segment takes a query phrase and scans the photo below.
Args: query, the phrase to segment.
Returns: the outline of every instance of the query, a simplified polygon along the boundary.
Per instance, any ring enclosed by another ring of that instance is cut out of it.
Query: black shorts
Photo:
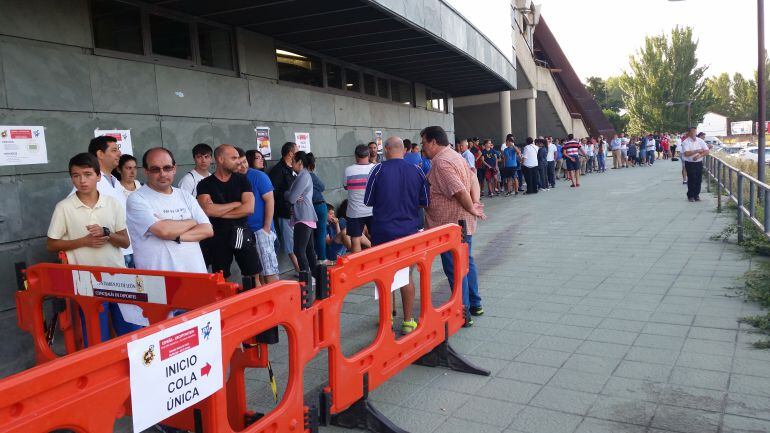
[[[501,173],[501,177],[502,179],[506,179],[513,178],[514,177],[516,173],[517,167],[503,167]]]
[[[222,271],[225,278],[229,278],[231,265],[234,257],[240,269],[242,275],[255,275],[261,272],[262,268],[255,244],[253,244],[249,247],[238,250],[234,250],[230,245],[229,239],[224,239],[220,238],[215,236],[204,241],[208,257],[206,262],[211,265],[213,273]]]
[[[566,158],[567,170],[569,171],[573,171],[580,170],[580,162],[579,157],[577,157],[573,160],[569,158]]]
[[[366,216],[368,217],[355,218],[349,217],[347,220],[347,235],[351,237],[359,237],[363,235],[364,227],[365,225],[368,229],[371,225],[372,216]]]

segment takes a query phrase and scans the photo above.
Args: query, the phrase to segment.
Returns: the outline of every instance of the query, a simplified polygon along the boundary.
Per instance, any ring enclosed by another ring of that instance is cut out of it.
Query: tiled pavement
[[[616,170],[585,176],[579,189],[568,188],[564,181],[554,190],[533,196],[486,199],[488,218],[473,240],[486,314],[451,338],[451,344],[473,361],[492,370],[491,378],[414,366],[371,393],[371,400],[393,421],[410,432],[649,433],[770,432],[770,352],[751,349],[750,342],[757,338],[736,322],[739,317],[759,311],[725,288],[735,286],[752,261],[733,245],[708,239],[733,220],[731,215],[717,214],[710,196],[704,192],[700,203],[687,203],[677,164],[660,160],[653,167]],[[321,431],[350,431],[325,427]]]
[[[729,290],[752,263],[736,246],[708,239],[733,220],[731,215],[718,215],[710,196],[704,192],[700,203],[687,203],[676,162],[659,161],[654,167],[617,170],[586,176],[577,190],[561,181],[556,189],[533,196],[486,199],[488,218],[473,240],[486,314],[451,338],[451,344],[470,359],[493,372],[489,378],[424,367],[412,366],[370,394],[375,405],[397,424],[411,432],[548,433],[707,433],[770,432],[770,351],[753,350],[749,344],[757,338],[737,323],[736,318],[759,311]],[[343,316],[343,338],[347,345],[362,347],[372,340],[377,305],[371,300],[371,288],[364,288],[347,298],[350,307]],[[263,371],[249,372],[252,406],[266,410],[272,406]],[[325,381],[325,357],[320,357],[305,368],[306,390]],[[274,356],[279,379],[285,384],[286,358],[278,347]],[[434,291],[446,288],[439,270],[434,268]],[[327,426],[323,432],[351,431]]]

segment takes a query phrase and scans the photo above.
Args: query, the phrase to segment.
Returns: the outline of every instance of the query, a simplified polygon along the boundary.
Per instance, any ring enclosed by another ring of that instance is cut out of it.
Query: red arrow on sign
[[[207,361],[206,365],[201,368],[201,376],[203,376],[208,375],[211,369],[211,366]]]

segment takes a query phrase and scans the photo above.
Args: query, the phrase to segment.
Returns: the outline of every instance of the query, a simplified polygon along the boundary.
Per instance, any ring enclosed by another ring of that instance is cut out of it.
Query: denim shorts
[[[290,219],[278,218],[279,227],[278,228],[280,235],[280,252],[286,254],[294,254],[293,250],[294,244],[294,234],[293,227],[290,223]]]

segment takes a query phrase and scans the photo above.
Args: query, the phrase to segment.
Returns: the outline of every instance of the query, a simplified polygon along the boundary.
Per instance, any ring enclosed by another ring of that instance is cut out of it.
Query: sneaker
[[[473,326],[474,325],[474,321],[472,317],[469,315],[467,315],[465,319],[465,323],[463,325],[464,328],[468,328]]]
[[[479,306],[475,307],[470,307],[470,314],[473,316],[480,316],[484,314],[484,311],[482,306]]]
[[[416,329],[418,325],[416,321],[416,320],[413,319],[409,321],[403,321],[401,331],[403,335],[404,335],[408,334],[412,332]]]

